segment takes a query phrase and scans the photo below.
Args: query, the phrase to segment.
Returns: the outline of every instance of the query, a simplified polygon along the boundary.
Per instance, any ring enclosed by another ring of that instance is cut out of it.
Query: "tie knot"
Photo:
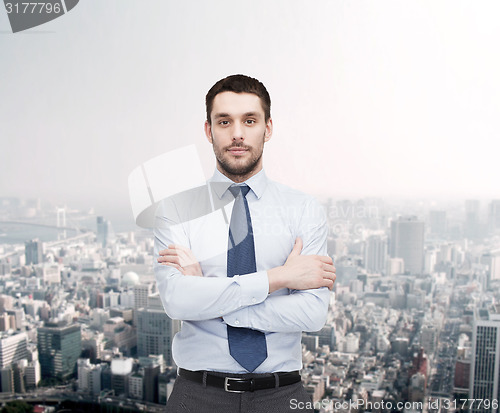
[[[234,185],[230,186],[229,189],[229,190],[235,198],[239,195],[240,191],[245,198],[250,189],[248,185],[245,184],[240,186]]]

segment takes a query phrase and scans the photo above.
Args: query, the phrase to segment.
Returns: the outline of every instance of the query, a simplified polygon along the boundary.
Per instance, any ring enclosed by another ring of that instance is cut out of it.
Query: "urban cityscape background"
[[[351,200],[324,198],[323,202],[329,221],[328,250],[338,270],[327,323],[320,332],[303,334],[303,379],[317,412],[386,411],[425,412],[464,411],[497,412],[500,358],[500,200],[451,202],[442,205],[431,201],[386,201],[374,198]],[[40,199],[0,198],[0,401],[32,403],[41,412],[68,409],[87,411],[164,411],[177,373],[171,353],[171,342],[181,323],[166,316],[155,286],[153,270],[153,237],[151,231],[135,228],[123,232],[113,231],[112,217],[97,216],[94,212],[54,206]]]
[[[500,56],[498,51],[500,2],[493,0],[389,1],[337,0],[285,0],[242,2],[193,0],[187,1],[85,0],[63,17],[21,34],[12,34],[6,9],[0,5],[0,119],[2,143],[0,159],[0,403],[16,402],[21,412],[27,402],[38,412],[54,410],[119,412],[164,411],[176,372],[169,353],[171,340],[180,323],[167,319],[156,294],[152,264],[152,234],[131,224],[126,176],[147,160],[189,144],[196,144],[206,178],[213,172],[214,158],[202,133],[206,92],[218,79],[242,72],[263,81],[272,96],[274,136],[266,145],[266,172],[279,182],[321,197],[329,217],[329,253],[334,258],[338,277],[332,296],[329,320],[321,332],[303,335],[304,381],[318,412],[371,411],[497,411],[500,374],[500,323],[497,308],[500,279],[500,247],[497,138],[500,127]]]

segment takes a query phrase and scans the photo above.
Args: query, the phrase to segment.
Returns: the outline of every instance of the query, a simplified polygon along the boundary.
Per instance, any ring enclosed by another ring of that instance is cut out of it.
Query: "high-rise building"
[[[487,271],[488,283],[496,280],[500,280],[500,251],[496,250],[497,251],[488,252],[483,254],[480,259],[481,264],[487,265]]]
[[[33,388],[37,387],[41,379],[41,367],[38,359],[28,362],[28,365],[24,368],[26,387],[29,388]]]
[[[434,235],[443,236],[446,234],[447,228],[447,224],[446,211],[436,210],[431,210],[429,213],[429,221],[430,233]]]
[[[148,283],[146,284],[138,284],[133,286],[134,302],[134,325],[137,325],[137,311],[141,308],[147,307],[148,296],[152,294],[155,290],[155,283]]]
[[[53,284],[61,284],[61,268],[56,264],[42,264],[44,265],[37,266],[35,270],[37,277],[37,279],[42,280],[44,285]]]
[[[158,395],[159,399],[157,403],[165,405],[172,391],[176,375],[176,369],[171,369],[161,373],[158,377]]]
[[[471,356],[471,347],[463,347],[459,345],[457,351],[457,357],[455,365],[454,387],[456,392],[467,393],[470,386],[470,378]]]
[[[133,370],[133,358],[126,358],[124,359],[113,359],[111,363],[111,370],[112,374],[111,379],[111,388],[114,392],[116,396],[124,395],[127,396],[129,391],[129,380]]]
[[[106,321],[103,327],[104,332],[104,336],[109,340],[113,342],[115,346],[119,348],[123,352],[128,354],[136,345],[136,332],[134,328],[128,324],[125,323],[123,317],[113,317]]]
[[[500,315],[497,308],[492,308],[489,310],[481,309],[476,311],[474,319],[472,343],[472,360],[470,370],[471,374],[469,392],[470,399],[499,400],[500,358]],[[499,409],[493,409],[491,405],[478,408],[478,405],[473,405],[470,411],[478,413],[489,412],[497,412]]]
[[[139,372],[133,373],[129,376],[128,386],[129,384],[128,393],[128,397],[138,400],[143,400],[144,392],[146,387],[144,382],[146,378],[146,376],[143,371]]]
[[[11,264],[8,262],[6,262],[0,261],[0,275],[7,275],[11,273]]]
[[[474,239],[479,237],[481,234],[480,207],[480,200],[465,200],[465,214],[464,233],[465,237]]]
[[[134,309],[142,308],[147,306],[148,298],[149,295],[154,294],[155,286],[152,282],[148,284],[140,284],[134,285],[133,289],[134,295]]]
[[[310,336],[318,336],[318,347],[323,347],[321,346],[328,345],[332,349],[334,349],[335,343],[335,327],[331,325],[325,325],[320,331],[303,333],[303,335]]]
[[[2,392],[9,393],[13,393],[14,391],[14,377],[13,370],[11,366],[9,366],[0,369],[0,391]]]
[[[42,242],[36,239],[35,240],[27,241],[25,244],[25,251],[26,265],[37,264],[42,263],[42,256],[43,252],[42,247]]]
[[[435,267],[437,263],[437,255],[438,251],[433,247],[432,246],[425,250],[424,257],[424,271],[426,274],[430,274],[434,272]]]
[[[408,398],[410,402],[417,403],[424,403],[426,384],[426,377],[421,373],[417,372],[410,377],[408,389]]]
[[[13,309],[14,302],[14,298],[13,297],[8,295],[3,294],[1,295],[0,296],[0,310],[1,312]]]
[[[7,313],[4,313],[0,314],[0,331],[6,331],[10,329],[10,323],[9,316]]]
[[[436,349],[437,342],[438,338],[438,331],[435,326],[431,325],[423,325],[421,331],[421,338],[420,336],[421,345],[426,354],[433,354]]]
[[[9,314],[10,318],[9,317],[10,323],[10,328],[13,329],[20,329],[25,319],[25,313],[23,308],[14,308],[10,310],[7,310],[7,314]]]
[[[101,390],[101,377],[102,365],[97,365],[91,364],[89,359],[78,359],[77,363],[78,367],[78,389],[89,393],[93,395],[97,395]]]
[[[63,378],[72,375],[76,370],[77,361],[80,356],[82,348],[81,343],[81,329],[80,325],[69,325],[61,322],[59,323],[46,323],[44,327],[38,328],[38,343],[39,359],[43,377],[59,377]]]
[[[165,361],[168,365],[172,365],[173,361],[171,351],[172,340],[175,333],[177,324],[166,315],[157,292],[156,295],[149,297],[148,304],[145,308],[140,308],[137,312],[137,346],[138,356],[146,357],[150,355],[163,355]]]
[[[0,336],[0,369],[2,369],[10,366],[14,363],[20,360],[28,358],[28,349],[27,351],[28,339],[26,333],[22,332],[21,333],[13,334],[2,333]]]
[[[373,273],[377,274],[385,271],[386,262],[387,256],[387,237],[382,236],[373,235],[368,238],[366,242],[365,255],[365,267],[368,273]]]
[[[404,261],[404,269],[412,274],[419,274],[423,272],[424,264],[424,234],[425,226],[424,222],[419,220],[413,215],[408,217],[401,217],[397,220],[391,221],[390,254],[391,258],[402,258]]]
[[[12,366],[14,381],[14,391],[17,393],[26,393],[25,382],[25,367],[27,367],[27,360],[23,359],[14,363]]]
[[[106,220],[101,216],[97,216],[97,242],[105,248],[114,237],[114,233],[111,224],[110,220]]]
[[[500,200],[496,199],[498,200],[492,200],[490,204],[489,203],[488,220],[488,228],[491,233],[499,232],[500,228]]]

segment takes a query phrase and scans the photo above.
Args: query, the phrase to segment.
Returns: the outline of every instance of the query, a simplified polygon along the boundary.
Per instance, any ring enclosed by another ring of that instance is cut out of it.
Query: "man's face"
[[[272,134],[272,120],[265,121],[265,115],[259,98],[256,94],[246,93],[223,92],[216,95],[213,102],[211,117],[211,124],[205,121],[205,132],[210,143],[212,143],[219,171],[236,182],[242,182],[262,170],[262,156],[264,143],[270,139]]]

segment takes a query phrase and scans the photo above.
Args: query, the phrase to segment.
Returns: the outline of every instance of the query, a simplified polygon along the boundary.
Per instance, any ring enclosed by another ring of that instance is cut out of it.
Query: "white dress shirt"
[[[306,331],[318,331],[323,327],[327,316],[330,292],[327,288],[304,290],[281,289],[269,294],[268,270],[284,264],[293,247],[296,238],[301,237],[303,241],[302,255],[326,255],[327,224],[323,209],[314,198],[268,179],[263,170],[244,182],[250,187],[247,198],[253,225],[257,273],[227,277],[227,253],[229,225],[234,199],[228,188],[234,183],[217,170],[206,186],[161,202],[156,213],[155,236],[155,274],[160,295],[166,312],[171,318],[183,320],[181,331],[176,334],[173,341],[173,357],[176,364],[184,369],[244,373],[248,372],[230,356],[227,337],[227,325],[257,329],[266,333],[268,357],[254,372],[259,373],[300,370],[302,366],[301,347],[301,332]],[[157,263],[159,251],[171,244],[178,244],[190,248],[201,265],[203,276],[185,276],[175,268]]]

